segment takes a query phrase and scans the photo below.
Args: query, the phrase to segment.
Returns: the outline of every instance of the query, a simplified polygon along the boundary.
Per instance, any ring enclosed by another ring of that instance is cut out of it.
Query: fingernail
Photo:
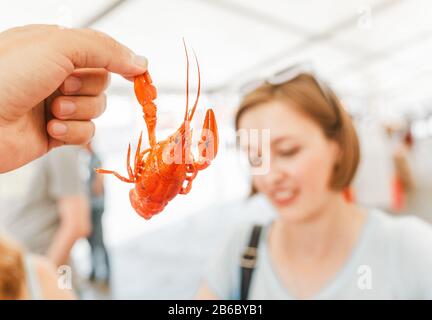
[[[141,68],[147,69],[148,61],[144,56],[134,55],[133,54],[132,63]]]
[[[66,116],[70,115],[74,113],[76,109],[76,105],[72,101],[64,100],[59,103],[60,109],[59,111],[61,115]]]
[[[72,93],[77,91],[81,88],[82,84],[81,80],[79,78],[72,76],[71,76],[67,78],[66,79],[64,82],[64,91],[68,93]]]
[[[66,134],[67,130],[67,126],[61,123],[54,123],[52,126],[52,130],[54,135],[62,135]]]

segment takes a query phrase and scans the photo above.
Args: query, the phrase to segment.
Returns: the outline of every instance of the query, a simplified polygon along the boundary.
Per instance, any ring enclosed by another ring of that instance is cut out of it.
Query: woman
[[[270,168],[266,174],[252,176],[253,190],[266,196],[278,213],[278,217],[263,229],[260,235],[256,263],[247,295],[251,299],[335,299],[432,298],[432,227],[414,217],[395,218],[377,210],[367,210],[347,201],[345,195],[355,174],[359,160],[359,143],[352,121],[333,92],[310,74],[303,73],[292,79],[276,85],[266,82],[245,97],[236,115],[236,129],[270,129],[270,144],[267,149],[264,142],[259,146],[249,143],[244,147],[252,153],[270,157]],[[251,226],[243,226],[228,239],[221,253],[215,258],[198,294],[199,298],[239,299],[241,276],[240,259],[250,239]],[[259,165],[261,161],[251,161]]]
[[[74,299],[74,296],[70,290],[59,288],[56,273],[53,264],[46,259],[42,257],[32,255],[24,254],[21,248],[10,239],[5,237],[0,236],[0,300],[29,300],[52,299]]]

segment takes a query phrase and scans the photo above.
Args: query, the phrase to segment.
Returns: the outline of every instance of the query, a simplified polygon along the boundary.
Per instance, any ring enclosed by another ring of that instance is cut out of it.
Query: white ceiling
[[[55,23],[71,26],[90,26],[110,34],[149,59],[151,72],[156,83],[162,92],[177,93],[184,91],[185,61],[181,38],[185,37],[187,43],[197,51],[202,72],[203,89],[208,92],[229,89],[251,78],[270,72],[299,61],[312,61],[318,73],[335,87],[336,91],[348,100],[357,99],[372,104],[377,108],[390,106],[405,113],[415,108],[419,110],[432,109],[432,65],[430,58],[432,51],[432,1],[424,0],[263,0],[177,0],[141,1],[135,0],[113,1],[67,1],[42,0],[37,2],[20,0],[0,0],[0,31],[16,25],[32,23]],[[119,90],[130,85],[126,81],[114,77],[113,86]]]

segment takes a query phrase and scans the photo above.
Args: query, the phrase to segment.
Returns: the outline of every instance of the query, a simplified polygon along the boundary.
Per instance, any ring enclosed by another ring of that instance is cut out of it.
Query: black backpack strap
[[[262,225],[254,225],[250,238],[248,246],[244,252],[241,259],[241,289],[240,296],[241,300],[245,300],[249,298],[248,297],[249,289],[253,271],[256,265],[257,257],[257,251],[259,243],[260,235],[262,229]]]

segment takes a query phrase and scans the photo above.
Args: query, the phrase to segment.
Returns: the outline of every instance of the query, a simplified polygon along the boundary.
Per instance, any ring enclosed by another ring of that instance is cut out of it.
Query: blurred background
[[[247,167],[238,155],[233,124],[233,115],[240,97],[239,89],[244,83],[273,73],[297,63],[310,63],[318,75],[334,89],[355,121],[361,140],[362,160],[354,185],[356,201],[368,206],[376,206],[398,214],[413,213],[432,221],[432,165],[430,161],[432,153],[432,66],[430,59],[432,52],[432,2],[424,0],[266,0],[190,0],[178,1],[114,0],[12,1],[0,0],[0,31],[16,26],[34,23],[49,23],[72,27],[91,27],[109,34],[149,60],[149,69],[159,93],[157,101],[158,111],[157,138],[161,139],[172,133],[181,122],[185,104],[186,65],[182,37],[196,52],[200,63],[203,92],[194,122],[195,142],[198,137],[206,109],[211,106],[215,111],[220,132],[220,152],[209,168],[199,174],[189,195],[176,197],[161,214],[147,221],[138,216],[130,206],[128,194],[130,186],[112,177],[105,177],[105,210],[102,222],[104,237],[111,264],[111,287],[102,289],[84,280],[81,285],[81,298],[184,299],[193,298],[208,259],[231,226],[248,221],[265,221],[275,214],[263,198],[247,199],[249,184]],[[92,146],[105,167],[126,173],[125,162],[128,143],[136,146],[140,130],[146,131],[140,107],[135,99],[132,83],[114,75],[108,93],[108,108],[104,115],[96,121],[98,129]],[[90,248],[86,240],[79,240],[73,250],[74,265],[80,277],[85,279],[90,271]],[[196,67],[191,63],[191,91],[193,97],[196,87]]]

